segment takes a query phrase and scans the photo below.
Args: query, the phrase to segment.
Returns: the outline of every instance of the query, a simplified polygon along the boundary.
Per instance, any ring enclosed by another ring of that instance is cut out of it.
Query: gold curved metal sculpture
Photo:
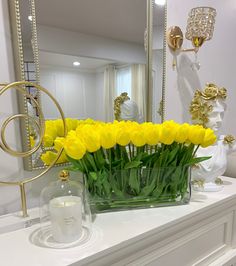
[[[39,115],[39,121],[35,118],[30,116],[27,114],[19,114],[13,115],[7,118],[3,123],[1,127],[0,142],[0,149],[9,154],[16,157],[26,157],[31,155],[35,153],[42,145],[45,128],[45,122],[43,113],[40,106],[37,101],[33,97],[33,96],[26,92],[24,86],[31,86],[48,95],[56,106],[59,112],[63,122],[64,130],[63,134],[66,135],[66,123],[64,114],[62,109],[57,101],[52,94],[47,91],[46,89],[39,85],[31,82],[25,81],[20,81],[7,84],[0,84],[1,87],[0,92],[1,97],[5,92],[10,90],[15,89],[21,93],[26,97],[30,98],[34,103],[38,111]],[[39,131],[39,140],[36,146],[27,151],[17,151],[12,149],[7,143],[5,136],[5,132],[7,127],[10,122],[18,118],[22,118],[30,120],[35,124]],[[27,208],[25,188],[26,184],[35,180],[39,178],[48,172],[54,165],[57,161],[61,154],[64,148],[61,148],[53,162],[45,169],[40,174],[18,181],[11,182],[7,181],[0,181],[0,185],[12,185],[20,187],[21,198],[21,202],[23,217],[27,217],[28,216],[27,212]]]

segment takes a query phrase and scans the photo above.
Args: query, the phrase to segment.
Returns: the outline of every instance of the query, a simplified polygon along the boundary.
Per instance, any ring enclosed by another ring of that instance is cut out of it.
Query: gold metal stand
[[[30,98],[35,105],[38,111],[39,115],[38,117],[30,117],[27,113],[23,114],[19,114],[13,115],[7,118],[3,123],[1,127],[0,142],[0,149],[9,154],[16,157],[21,157],[21,158],[25,157],[30,156],[36,152],[40,148],[42,144],[45,130],[45,122],[44,118],[43,113],[37,101],[31,95],[26,92],[25,86],[29,86],[34,87],[40,91],[48,95],[53,102],[56,106],[59,112],[63,122],[64,130],[64,136],[66,136],[66,123],[65,119],[64,114],[58,102],[46,89],[39,85],[31,82],[25,81],[20,81],[7,84],[0,84],[1,87],[0,92],[1,97],[5,92],[10,90],[15,89],[25,97]],[[27,119],[34,122],[33,123],[37,128],[39,132],[39,142],[33,147],[27,151],[17,151],[12,149],[7,143],[5,136],[5,131],[7,127],[10,122],[18,118]],[[20,190],[22,210],[22,217],[28,217],[27,208],[27,203],[25,189],[25,185],[30,182],[32,182],[45,174],[54,166],[63,151],[63,147],[58,153],[54,161],[45,169],[39,174],[35,176],[18,181],[11,182],[7,181],[0,181],[0,185],[14,185],[19,186]]]

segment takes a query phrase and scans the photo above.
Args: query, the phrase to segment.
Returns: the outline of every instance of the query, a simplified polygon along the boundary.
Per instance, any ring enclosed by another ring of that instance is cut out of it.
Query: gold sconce
[[[190,49],[182,49],[183,39],[183,34],[181,29],[177,26],[173,26],[168,29],[167,34],[167,42],[170,49],[174,52],[190,52],[190,51],[194,52],[197,57],[197,52],[204,42],[209,40],[212,38],[214,30],[216,11],[214,8],[208,7],[197,7],[190,10],[187,25],[185,37],[186,39],[191,41],[194,48]],[[173,66],[177,66],[175,60],[173,62]]]

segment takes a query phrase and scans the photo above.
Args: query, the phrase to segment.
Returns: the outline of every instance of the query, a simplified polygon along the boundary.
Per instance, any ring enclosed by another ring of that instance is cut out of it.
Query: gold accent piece
[[[193,100],[191,102],[189,110],[190,113],[193,121],[197,121],[197,123],[202,125],[206,128],[206,125],[209,121],[209,115],[212,111],[213,110],[213,106],[211,105],[211,101],[214,101],[218,99],[223,100],[225,100],[227,96],[227,90],[224,88],[220,88],[215,85],[215,84],[211,83],[207,83],[203,91],[199,90],[196,90],[194,96]]]
[[[192,37],[192,42],[193,46],[197,48],[201,47],[204,42],[206,39],[205,37],[200,37],[194,36],[196,37]]]
[[[130,100],[130,99],[127,92],[124,92],[114,100],[114,115],[116,120],[120,121],[120,113],[121,115],[120,105],[124,103],[125,101]]]
[[[13,156],[18,157],[26,157],[32,154],[38,150],[42,142],[44,134],[45,124],[44,117],[41,109],[39,105],[35,99],[29,94],[25,91],[25,86],[29,86],[37,88],[38,90],[47,94],[56,106],[59,112],[63,122],[64,130],[63,135],[66,136],[66,123],[65,119],[64,114],[59,104],[55,98],[46,89],[39,85],[31,82],[25,81],[14,82],[9,84],[5,84],[4,87],[0,89],[0,96],[2,96],[5,92],[15,88],[19,92],[25,96],[30,98],[35,104],[38,109],[39,115],[39,121],[31,117],[27,114],[20,114],[14,115],[6,119],[3,123],[1,128],[0,141],[0,148],[7,153]],[[7,142],[5,138],[5,131],[9,122],[16,118],[32,119],[39,130],[39,143],[35,147],[31,147],[26,151],[21,151],[21,152],[11,149]],[[35,180],[39,178],[45,174],[54,166],[58,159],[62,155],[63,148],[61,148],[53,162],[47,167],[44,171],[37,175],[32,177],[26,178],[20,181],[8,182],[10,181],[0,181],[0,185],[12,185],[20,187],[21,197],[21,202],[23,217],[28,217],[27,210],[25,187],[26,184]]]
[[[197,7],[192,9],[189,13],[185,37],[186,39],[191,41],[194,48],[190,49],[181,49],[183,42],[184,37],[181,29],[177,26],[173,26],[168,29],[166,39],[167,37],[167,42],[170,49],[174,52],[195,52],[195,57],[200,48],[204,42],[211,39],[213,35],[216,12],[215,8],[207,7]],[[172,65],[174,69],[176,65],[176,59],[174,59]],[[199,68],[199,63],[195,62],[195,63]]]
[[[69,172],[70,171],[64,170],[63,170],[59,172],[59,179],[62,181],[67,181],[68,180],[70,175]]]
[[[174,50],[172,51],[180,50],[182,46],[183,42],[183,34],[181,28],[177,26],[173,26],[169,28],[166,35],[167,43],[170,49]]]
[[[218,177],[215,179],[215,184],[220,185],[224,184],[223,183],[222,179]]]
[[[226,135],[224,138],[223,143],[225,144],[232,145],[235,141],[235,137],[232,135]]]
[[[191,183],[195,186],[201,187],[204,188],[205,180],[203,179],[199,179],[197,180],[193,180]]]

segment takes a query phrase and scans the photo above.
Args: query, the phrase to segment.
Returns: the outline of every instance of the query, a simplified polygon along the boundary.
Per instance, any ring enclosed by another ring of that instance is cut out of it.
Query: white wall
[[[222,133],[236,135],[236,124],[235,120],[236,108],[236,96],[235,92],[236,88],[235,68],[236,56],[235,48],[236,10],[236,0],[230,0],[225,1],[219,0],[168,0],[168,27],[175,25],[180,26],[185,34],[188,13],[191,8],[199,6],[209,6],[214,7],[217,11],[215,29],[213,39],[203,44],[199,51],[198,56],[201,66],[200,71],[192,70],[190,65],[194,58],[193,53],[185,53],[178,56],[178,70],[173,71],[172,66],[172,56],[167,47],[167,63],[166,102],[166,119],[173,119],[179,122],[189,121],[188,107],[193,95],[193,91],[198,88],[202,88],[206,82],[214,82],[219,86],[227,88],[228,92],[227,103],[228,107],[222,128]],[[231,176],[236,176],[236,167],[235,169],[236,156],[231,156],[227,172]],[[191,48],[191,42],[184,40],[183,48]]]
[[[97,108],[101,108],[102,103],[98,100],[96,96],[97,92],[97,87],[96,80],[97,72],[88,72],[68,69],[51,66],[41,66],[40,73],[40,79],[41,85],[47,88],[53,95],[57,99],[63,110],[66,117],[81,119],[85,119],[89,117],[97,120]],[[51,103],[49,99],[46,95],[42,95],[42,105],[46,119],[54,119],[58,118],[58,113],[55,108],[51,108]]]
[[[104,71],[98,71],[96,74],[96,99],[97,103],[96,108],[97,120],[105,121],[106,116],[105,115],[105,111],[106,109],[104,105]]]
[[[134,43],[118,41],[106,38],[90,35],[63,30],[56,28],[49,27],[40,25],[38,28],[38,35],[39,49],[43,51],[47,51],[55,53],[70,55],[90,57],[112,60],[120,62],[135,63],[146,63],[146,58],[145,53],[143,45],[141,45]]]

